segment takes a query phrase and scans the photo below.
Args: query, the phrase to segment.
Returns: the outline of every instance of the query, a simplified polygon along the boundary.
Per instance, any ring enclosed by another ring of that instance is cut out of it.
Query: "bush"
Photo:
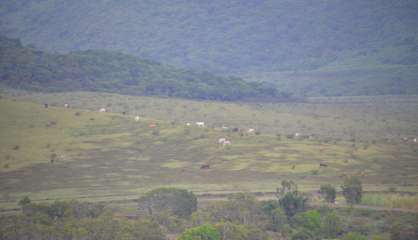
[[[341,186],[344,198],[348,204],[356,204],[360,203],[362,195],[362,184],[359,178],[354,176],[349,176],[351,177],[346,177],[342,186]]]
[[[292,181],[286,181],[286,180],[281,183],[282,187],[277,189],[277,195],[279,202],[280,207],[285,211],[286,215],[290,218],[292,217],[299,212],[300,212],[304,211],[306,202],[308,201],[307,197],[302,194],[299,193],[297,189],[297,184],[296,184]]]
[[[236,240],[265,240],[269,239],[268,235],[265,232],[258,228],[253,226],[235,224],[228,222],[224,222],[226,223],[220,223],[216,225],[216,227],[221,234],[223,238],[221,239]]]
[[[334,203],[336,198],[336,188],[332,185],[330,184],[320,185],[320,192],[321,194],[327,202],[332,203]]]
[[[320,231],[322,236],[326,238],[336,238],[338,234],[342,231],[342,224],[340,219],[335,212],[336,211],[330,211],[326,213],[321,217],[321,229]]]
[[[193,228],[192,228],[185,231],[178,239],[179,240],[221,240],[221,235],[220,233],[214,226],[210,225],[205,225]]]
[[[309,240],[314,239],[314,234],[307,229],[301,228],[303,229],[299,229],[294,232],[291,237],[292,240]]]
[[[321,214],[316,210],[311,210],[303,213],[299,213],[299,214],[295,216],[295,221],[298,226],[305,229],[309,230],[309,232],[316,234],[314,235],[319,235],[320,230],[321,226]]]
[[[186,190],[173,188],[160,188],[151,191],[147,193],[139,199],[139,208],[144,211],[148,214],[152,216],[152,215],[168,211],[177,216],[185,218],[190,216],[197,208],[197,198],[193,193]]]
[[[346,234],[343,238],[343,240],[367,240],[367,237],[358,233],[354,232],[350,232]]]

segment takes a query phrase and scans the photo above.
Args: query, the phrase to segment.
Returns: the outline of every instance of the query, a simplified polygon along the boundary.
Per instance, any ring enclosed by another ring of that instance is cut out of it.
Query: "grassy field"
[[[189,100],[130,96],[114,94],[85,92],[51,93],[47,94],[39,93],[30,93],[5,89],[1,94],[7,97],[61,106],[68,103],[77,108],[82,108],[95,111],[100,108],[106,107],[113,112],[126,112],[131,115],[136,115],[180,123],[199,121],[204,121],[212,127],[220,127],[224,125],[231,127],[254,128],[261,132],[284,135],[298,133],[305,135],[316,135],[323,138],[350,140],[354,138],[365,141],[382,140],[388,139],[397,141],[404,137],[418,137],[418,96],[343,97],[325,98],[311,98],[299,103],[231,103],[204,101],[193,101]]]
[[[416,109],[412,109],[416,101],[400,101],[387,104],[387,108],[378,103],[372,101],[367,104],[325,103],[252,104],[201,102],[92,93],[66,93],[60,94],[5,95],[0,101],[0,208],[5,209],[16,207],[16,201],[26,194],[36,201],[78,198],[93,201],[111,201],[137,198],[143,192],[159,186],[173,186],[186,188],[199,193],[212,193],[242,191],[274,191],[282,179],[292,179],[298,182],[302,190],[316,190],[321,183],[330,182],[339,185],[346,174],[359,175],[365,184],[365,189],[385,191],[394,186],[400,191],[418,192],[418,144],[399,142],[399,136],[409,136],[417,132],[417,122],[411,119],[418,114]],[[260,133],[250,135],[230,131],[234,127],[255,127]],[[306,126],[301,133],[314,136],[309,138],[291,138],[286,136],[302,125]],[[193,122],[199,120],[207,121],[208,127],[186,126],[187,121]],[[232,145],[225,147],[218,146],[218,138],[230,138]],[[394,132],[390,135],[378,134],[386,124]],[[345,126],[357,133],[345,138],[341,137],[349,130],[339,126]],[[113,113],[101,113],[96,110],[101,107],[108,107]],[[61,107],[66,101],[73,107],[69,109]],[[142,117],[137,123],[133,117],[136,113]],[[209,164],[211,169],[200,169],[203,164]],[[55,106],[43,108],[43,101]],[[229,126],[229,130],[221,129],[222,124]],[[326,163],[329,167],[320,167],[318,163]],[[116,113],[126,110],[130,115]]]

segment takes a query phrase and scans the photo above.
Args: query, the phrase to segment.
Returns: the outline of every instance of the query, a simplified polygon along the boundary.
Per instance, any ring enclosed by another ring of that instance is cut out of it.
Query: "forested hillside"
[[[151,95],[186,98],[219,100],[276,99],[280,97],[274,87],[260,83],[249,83],[235,77],[221,77],[208,73],[200,73],[179,69],[127,55],[114,52],[96,50],[73,52],[66,54],[53,54],[22,46],[21,41],[4,38],[0,38],[0,82],[15,88],[43,91],[62,91],[85,90],[111,92],[135,95]]]
[[[342,0],[249,0],[243,1],[205,0],[201,1],[173,0],[134,1],[130,0],[112,1],[103,0],[93,1],[76,0],[72,1],[59,0],[45,1],[28,0],[24,1],[3,0],[0,6],[0,32],[11,37],[21,38],[23,42],[32,44],[43,49],[66,51],[94,49],[110,49],[161,62],[194,69],[214,72],[233,73],[263,72],[289,70],[310,70],[355,59],[356,62],[378,52],[385,54],[378,58],[379,63],[409,65],[418,63],[417,45],[418,29],[418,0],[354,0],[350,1]]]

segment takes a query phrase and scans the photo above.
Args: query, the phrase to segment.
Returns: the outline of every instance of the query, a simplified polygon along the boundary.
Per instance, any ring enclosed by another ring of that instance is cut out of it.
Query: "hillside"
[[[226,130],[212,124],[212,117],[207,115],[207,127],[186,126],[185,122],[156,120],[150,117],[142,117],[136,122],[133,116],[57,106],[46,108],[42,105],[3,97],[0,102],[0,206],[3,210],[15,206],[18,199],[27,194],[34,200],[69,199],[78,199],[101,201],[121,200],[134,197],[143,192],[159,186],[176,186],[202,193],[241,191],[274,191],[281,179],[292,179],[298,181],[303,189],[315,190],[321,183],[330,182],[339,183],[343,174],[360,174],[367,190],[385,190],[390,186],[396,186],[401,191],[416,191],[417,177],[416,173],[417,163],[416,158],[417,144],[396,141],[385,142],[383,135],[373,141],[360,138],[350,141],[319,137],[307,138],[290,137],[275,131],[262,131],[258,133],[234,132],[232,128]],[[388,117],[386,112],[372,111],[355,117],[363,120],[352,126],[361,130],[363,124],[370,125],[370,119],[384,117],[394,126],[402,125],[410,111],[408,106],[389,110],[403,119]],[[243,107],[234,104],[216,103],[210,104],[198,101],[189,105],[194,108],[200,107],[208,110],[207,114],[213,114],[220,108],[245,114]],[[318,104],[317,114],[323,115],[322,122],[326,125],[331,125],[336,121],[340,124],[349,124],[326,104]],[[301,125],[312,126],[308,117],[301,117],[297,111],[281,115],[286,116],[279,125],[288,126],[297,120]],[[162,107],[155,98],[146,99],[119,96],[120,100],[132,105],[130,98],[136,98],[138,103],[154,104],[156,110]],[[227,146],[218,145],[218,138],[228,138],[232,143]],[[417,124],[413,121],[408,125],[401,126],[415,132]],[[49,103],[59,99],[59,94],[49,97]],[[210,164],[210,169],[200,169],[203,164]],[[96,95],[92,94],[90,99],[84,102],[94,101]],[[379,105],[372,105],[369,109],[380,109]],[[326,163],[329,167],[320,167],[318,163]],[[270,115],[269,109],[264,109],[263,113]],[[107,96],[116,105],[120,104]]]
[[[82,90],[112,92],[134,95],[156,95],[160,96],[215,100],[278,99],[279,96],[275,88],[263,83],[249,83],[235,77],[221,77],[208,73],[184,70],[123,54],[114,52],[94,50],[74,52],[63,54],[50,53],[23,46],[18,40],[13,40],[2,37],[0,41],[0,82],[10,87],[42,91],[67,91]]]
[[[257,0],[237,1],[210,0],[198,1],[176,0],[134,1],[130,0],[116,1],[67,1],[63,0],[43,1],[20,1],[4,0],[0,5],[0,32],[9,36],[23,39],[23,42],[32,44],[43,49],[62,51],[101,49],[113,50],[183,67],[214,72],[233,73],[266,72],[288,70],[311,70],[350,59],[352,55],[364,56],[372,55],[377,51],[387,51],[387,57],[380,59],[382,63],[407,65],[418,64],[417,44],[418,30],[418,2],[414,0],[355,0],[351,1],[341,0],[302,0],[298,1],[280,0]],[[391,48],[408,48],[407,54],[398,56]]]

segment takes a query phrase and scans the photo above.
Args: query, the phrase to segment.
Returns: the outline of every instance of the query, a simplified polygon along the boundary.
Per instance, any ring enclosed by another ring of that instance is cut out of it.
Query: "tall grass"
[[[379,206],[393,208],[397,208],[414,209],[418,210],[418,196],[413,196],[401,195],[394,193],[392,194],[367,194],[363,196],[361,203],[365,205]]]

